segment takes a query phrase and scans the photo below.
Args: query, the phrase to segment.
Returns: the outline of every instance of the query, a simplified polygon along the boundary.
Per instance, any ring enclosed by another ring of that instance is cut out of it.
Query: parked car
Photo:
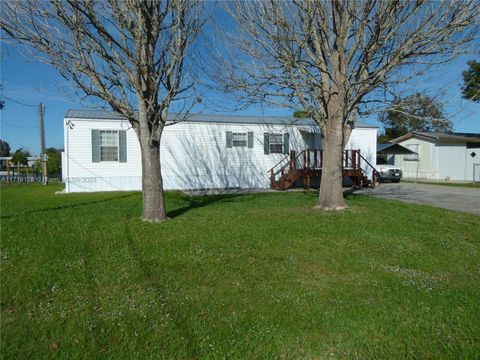
[[[388,180],[394,183],[398,183],[401,180],[402,176],[402,170],[398,167],[393,165],[387,164],[380,164],[382,165],[377,165],[376,169],[378,173],[380,182],[385,182],[383,181]]]

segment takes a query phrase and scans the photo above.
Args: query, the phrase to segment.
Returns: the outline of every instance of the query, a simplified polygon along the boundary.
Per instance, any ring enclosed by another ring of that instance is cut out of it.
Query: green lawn
[[[167,204],[171,220],[160,225],[141,222],[141,195],[137,193],[117,193],[54,195],[59,186],[20,185],[1,188],[1,357],[11,359],[34,358],[136,359],[141,358],[214,359],[221,358],[248,359],[276,358],[323,359],[392,359],[425,358],[478,359],[480,352],[480,216],[360,196],[348,197],[349,210],[339,213],[323,213],[312,210],[317,196],[313,193],[273,193],[237,196],[191,197],[178,193],[168,193]]]

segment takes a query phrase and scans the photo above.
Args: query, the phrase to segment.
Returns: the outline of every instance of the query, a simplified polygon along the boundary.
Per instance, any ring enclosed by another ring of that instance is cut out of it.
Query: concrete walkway
[[[383,183],[373,189],[370,188],[357,190],[355,193],[376,196],[389,199],[394,199],[412,203],[428,205],[443,208],[467,212],[480,215],[480,188],[472,188],[448,186],[410,183]]]

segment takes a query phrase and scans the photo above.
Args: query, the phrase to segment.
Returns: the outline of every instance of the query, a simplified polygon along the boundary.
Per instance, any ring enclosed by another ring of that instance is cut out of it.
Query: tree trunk
[[[332,119],[328,123],[325,130],[323,142],[323,162],[320,187],[318,204],[314,208],[324,210],[338,210],[345,209],[346,205],[343,196],[343,188],[342,163],[344,146],[343,139],[343,123],[342,119]]]
[[[161,173],[160,154],[160,147],[159,143],[150,144],[148,138],[146,139],[140,139],[141,146],[142,166],[142,183],[143,205],[143,220],[153,222],[161,222],[168,219],[165,205],[163,185],[163,181]]]
[[[160,146],[161,133],[157,141],[151,141],[151,135],[152,129],[150,124],[152,123],[151,118],[153,115],[148,112],[147,107],[139,94],[138,96],[139,104],[138,121],[138,125],[135,129],[140,145],[141,150],[142,172],[143,217],[143,221],[158,222],[162,222],[168,219],[166,212],[165,202],[164,198],[163,181],[161,173]]]

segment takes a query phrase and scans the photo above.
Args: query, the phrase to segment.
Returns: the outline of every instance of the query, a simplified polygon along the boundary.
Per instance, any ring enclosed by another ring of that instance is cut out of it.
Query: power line
[[[11,101],[18,104],[25,106],[34,107],[38,107],[38,104],[32,105],[34,104],[28,104],[15,100],[4,95],[2,95],[0,96]]]
[[[9,123],[2,120],[1,122],[3,126],[4,125],[11,126],[11,127],[23,129],[29,129],[38,128],[39,126],[39,125],[27,127],[23,126],[14,125]]]
[[[9,123],[3,120],[1,121],[2,125],[6,125],[12,127],[22,129],[32,129],[39,128],[39,125],[33,126],[20,126]],[[27,104],[13,99],[4,95],[0,95],[1,97],[9,100],[13,102],[24,106],[33,107],[38,107],[38,105]]]

